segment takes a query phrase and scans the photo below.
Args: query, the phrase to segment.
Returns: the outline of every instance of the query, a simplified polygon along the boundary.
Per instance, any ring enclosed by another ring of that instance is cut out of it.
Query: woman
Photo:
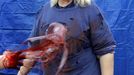
[[[89,0],[51,0],[50,2],[46,3],[38,14],[36,24],[33,29],[33,31],[31,35],[32,37],[44,35],[48,27],[51,23],[56,22],[61,23],[67,26],[68,30],[68,33],[66,38],[67,46],[68,44],[69,54],[68,59],[63,69],[60,73],[60,75],[113,75],[113,64],[114,60],[113,56],[114,56],[113,52],[115,47],[115,42],[113,38],[112,34],[107,25],[101,13],[95,4]],[[53,62],[49,64],[47,68],[45,68],[45,75],[54,75],[56,71],[57,66],[55,65],[59,64],[59,60],[54,60]]]

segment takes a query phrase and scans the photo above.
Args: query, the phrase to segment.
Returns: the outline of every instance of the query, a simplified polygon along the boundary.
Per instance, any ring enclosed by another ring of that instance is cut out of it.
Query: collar
[[[61,8],[59,9],[66,8],[70,8],[75,6],[75,5],[73,0],[70,4],[65,7],[63,7],[59,6],[58,2],[55,6],[57,8]]]

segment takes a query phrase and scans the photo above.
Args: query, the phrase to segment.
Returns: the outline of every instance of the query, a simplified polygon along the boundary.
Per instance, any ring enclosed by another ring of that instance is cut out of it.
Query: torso
[[[68,30],[68,33],[67,40],[70,51],[69,58],[65,66],[65,72],[64,70],[63,75],[64,73],[68,75],[78,75],[79,72],[83,70],[79,70],[79,68],[83,68],[84,70],[84,65],[90,67],[87,69],[95,67],[94,68],[93,70],[98,70],[96,74],[93,75],[100,75],[99,70],[97,63],[96,57],[95,56],[92,51],[92,49],[90,45],[90,41],[88,37],[86,36],[88,36],[87,32],[90,28],[89,23],[90,15],[89,17],[89,12],[86,10],[90,8],[88,7],[83,8],[76,6],[69,8],[63,9],[59,9],[55,7],[53,7],[51,8],[49,4],[47,4],[44,9],[42,20],[44,22],[40,23],[42,24],[40,27],[40,35],[44,35],[46,27],[48,27],[50,23],[57,22],[62,23],[67,26]],[[52,65],[55,67],[49,67],[50,70],[57,66]],[[53,61],[53,64],[55,64],[58,62],[56,60],[55,63]],[[82,75],[86,75],[84,74],[79,74]],[[93,74],[89,71],[89,73]],[[54,74],[50,74],[48,75],[52,75]],[[72,72],[73,70],[74,72],[74,73]],[[77,71],[78,69],[78,73]],[[67,72],[69,73],[66,73]]]

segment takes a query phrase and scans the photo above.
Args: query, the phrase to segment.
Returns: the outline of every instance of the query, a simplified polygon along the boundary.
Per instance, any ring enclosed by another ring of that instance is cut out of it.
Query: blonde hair
[[[91,4],[91,0],[74,0],[74,3],[79,6],[84,7]],[[55,6],[58,2],[58,0],[51,0],[50,3],[51,3],[51,7]]]

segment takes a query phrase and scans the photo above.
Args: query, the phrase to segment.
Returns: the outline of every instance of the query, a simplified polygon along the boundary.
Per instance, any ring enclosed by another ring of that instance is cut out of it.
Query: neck
[[[65,7],[71,3],[73,1],[71,0],[58,0],[58,2],[59,6],[64,7]]]

